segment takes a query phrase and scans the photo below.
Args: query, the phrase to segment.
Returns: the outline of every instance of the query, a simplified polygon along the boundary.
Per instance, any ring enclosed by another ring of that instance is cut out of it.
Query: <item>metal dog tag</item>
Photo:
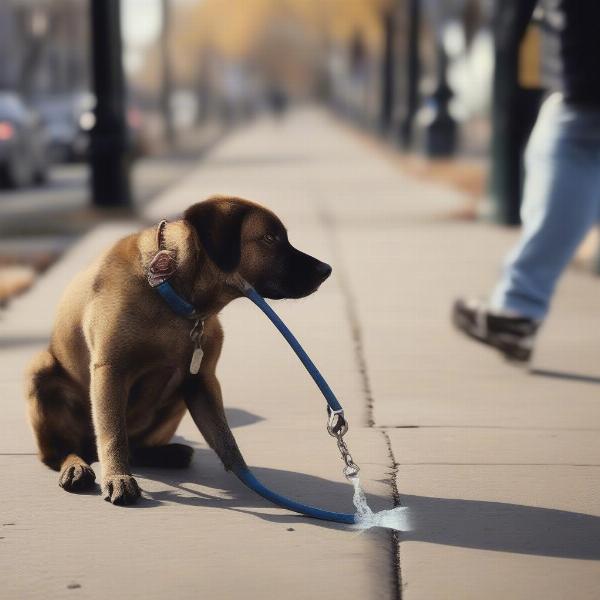
[[[203,356],[203,351],[201,347],[195,347],[190,364],[189,369],[190,373],[194,375],[198,373],[199,371]]]
[[[203,356],[203,351],[201,345],[202,336],[204,329],[204,320],[198,319],[195,323],[190,332],[190,337],[194,343],[194,349],[189,368],[189,372],[194,375],[198,373],[200,368]]]

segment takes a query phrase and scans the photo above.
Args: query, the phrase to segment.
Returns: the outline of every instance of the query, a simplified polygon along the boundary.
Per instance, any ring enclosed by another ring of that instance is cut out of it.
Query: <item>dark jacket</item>
[[[552,88],[561,90],[567,101],[577,104],[594,105],[600,107],[600,2],[596,0],[543,0],[538,8],[543,29],[543,78]]]
[[[514,17],[512,32],[507,35],[522,35],[531,16],[539,23],[543,33],[542,70],[542,83],[549,89],[562,92],[567,102],[600,107],[600,0],[520,0],[516,5],[517,13]]]

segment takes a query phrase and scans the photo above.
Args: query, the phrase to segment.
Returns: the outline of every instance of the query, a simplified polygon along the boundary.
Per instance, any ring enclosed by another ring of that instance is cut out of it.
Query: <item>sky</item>
[[[161,0],[123,0],[121,4],[121,9],[123,36],[129,46],[137,47],[146,45],[154,41],[159,34],[162,20],[161,13]]]
[[[161,0],[122,0],[121,7],[122,34],[124,45],[124,64],[126,71],[130,73],[134,72],[142,66],[145,48],[154,42],[159,35],[162,21]]]
[[[122,0],[121,8],[122,31],[125,48],[125,67],[128,72],[133,72],[142,66],[145,49],[156,41],[160,33],[162,21],[162,0]],[[169,0],[171,5],[172,9],[183,6],[201,2],[203,0]]]

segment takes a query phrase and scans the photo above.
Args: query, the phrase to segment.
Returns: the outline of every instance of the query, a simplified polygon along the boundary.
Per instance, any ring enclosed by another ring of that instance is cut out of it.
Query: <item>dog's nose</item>
[[[317,273],[319,274],[323,281],[330,275],[332,271],[332,267],[328,264],[323,262],[319,262],[316,267]]]

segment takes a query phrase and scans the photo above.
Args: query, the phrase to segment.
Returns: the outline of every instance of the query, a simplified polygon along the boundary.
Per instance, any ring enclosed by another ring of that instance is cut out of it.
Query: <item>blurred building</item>
[[[0,57],[0,88],[16,91],[27,98],[40,93],[51,94],[87,89],[89,82],[89,36],[88,3],[81,0],[3,0],[0,4]]]

